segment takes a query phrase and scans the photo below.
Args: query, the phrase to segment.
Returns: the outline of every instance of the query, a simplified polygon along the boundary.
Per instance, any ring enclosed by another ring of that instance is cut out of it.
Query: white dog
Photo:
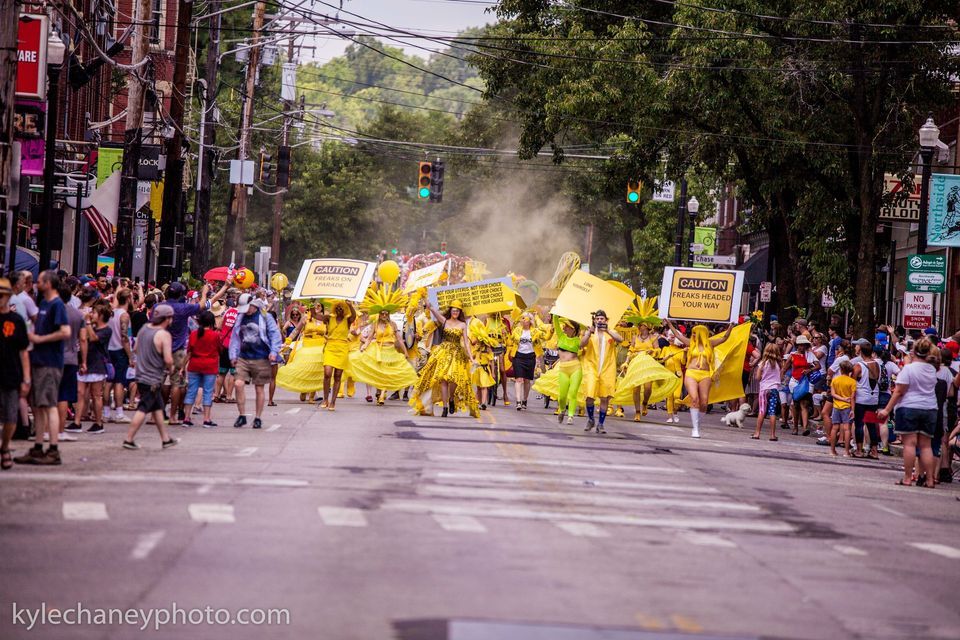
[[[719,421],[729,426],[735,426],[738,428],[743,428],[743,423],[747,416],[751,408],[751,406],[747,404],[742,404],[737,411],[730,412]]]

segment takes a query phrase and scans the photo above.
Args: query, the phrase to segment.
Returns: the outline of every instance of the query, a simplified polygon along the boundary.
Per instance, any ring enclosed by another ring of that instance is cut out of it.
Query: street
[[[779,442],[749,440],[750,431],[721,426],[716,412],[706,417],[703,440],[690,439],[687,414],[679,426],[662,424],[663,413],[653,410],[644,424],[610,419],[607,436],[583,433],[582,425],[562,426],[532,398],[529,413],[499,406],[482,413],[482,419],[414,417],[400,401],[379,408],[357,399],[341,401],[333,414],[279,392],[279,406],[266,410],[263,431],[232,429],[234,405],[215,405],[216,429],[172,427],[181,445],[162,451],[152,424],[140,431],[140,452],[120,449],[122,425],[107,425],[107,434],[64,444],[62,468],[18,468],[1,474],[3,578],[0,582],[0,638],[85,638],[317,638],[483,639],[492,638],[664,638],[686,633],[701,637],[764,638],[957,638],[960,622],[955,596],[960,582],[960,547],[955,536],[960,495],[956,483],[931,490],[896,486],[900,460],[833,460],[810,439],[781,434]],[[286,609],[290,623],[261,626],[171,624],[141,632],[138,625],[35,625],[31,631],[11,613],[19,608],[73,609],[89,608]]]

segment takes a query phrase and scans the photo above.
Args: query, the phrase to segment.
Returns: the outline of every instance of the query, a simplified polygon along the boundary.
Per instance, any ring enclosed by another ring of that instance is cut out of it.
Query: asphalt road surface
[[[123,425],[109,425],[105,434],[62,445],[64,465],[56,468],[18,467],[0,476],[0,638],[277,638],[442,640],[535,639],[580,640],[692,637],[917,639],[960,637],[960,485],[931,490],[895,486],[901,461],[834,460],[811,440],[782,434],[779,442],[749,440],[749,431],[720,426],[716,414],[707,417],[703,440],[690,439],[688,423],[667,426],[657,410],[643,424],[610,419],[607,436],[583,433],[583,421],[563,427],[541,406],[523,414],[505,406],[487,410],[479,421],[460,415],[448,419],[413,417],[399,401],[377,408],[358,399],[344,400],[332,414],[279,393],[280,406],[266,411],[263,430],[233,429],[234,405],[214,405],[218,429],[174,428],[181,446],[162,451],[152,425],[143,427],[140,451],[122,451]],[[27,627],[42,607],[47,619]],[[269,617],[273,624],[233,624]]]

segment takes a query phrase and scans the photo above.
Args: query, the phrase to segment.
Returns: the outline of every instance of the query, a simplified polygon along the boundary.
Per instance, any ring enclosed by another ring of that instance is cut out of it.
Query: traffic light
[[[397,248],[393,248],[392,250],[391,248],[391,254],[395,256],[398,255],[398,250]]]
[[[431,196],[431,178],[433,171],[433,164],[429,162],[420,162],[419,165],[417,194],[419,199],[429,199]]]
[[[272,155],[268,153],[262,148],[260,151],[259,163],[258,180],[263,184],[267,183],[270,181],[272,173]]]
[[[444,173],[444,162],[439,159],[433,163],[431,176],[430,201],[436,203],[442,202]]]
[[[447,242],[443,240],[440,244],[440,252],[442,256],[448,255],[447,254]]]
[[[643,184],[638,180],[630,180],[627,182],[626,199],[627,203],[635,204],[640,201],[640,192]]]
[[[290,146],[280,146],[278,150],[277,174],[276,181],[276,187],[288,187],[290,183],[291,148]]]

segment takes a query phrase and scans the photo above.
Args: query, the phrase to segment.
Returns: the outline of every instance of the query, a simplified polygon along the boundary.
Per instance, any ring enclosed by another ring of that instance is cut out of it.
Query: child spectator
[[[845,457],[850,457],[851,427],[852,418],[855,408],[855,401],[857,382],[852,376],[855,367],[848,359],[839,362],[839,375],[834,376],[831,382],[831,393],[833,406],[831,416],[831,426],[829,434],[831,454],[837,457],[836,444],[838,431],[843,440]]]

